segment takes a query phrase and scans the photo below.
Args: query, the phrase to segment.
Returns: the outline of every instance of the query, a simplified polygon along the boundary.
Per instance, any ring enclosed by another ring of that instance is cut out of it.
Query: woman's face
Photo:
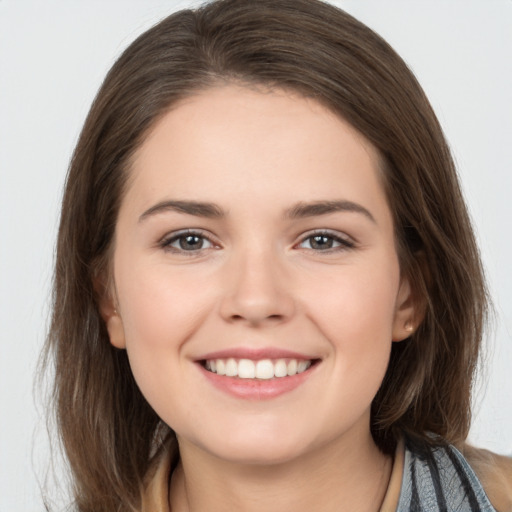
[[[370,405],[385,375],[392,342],[407,337],[405,325],[412,315],[409,285],[401,279],[395,246],[392,218],[379,177],[379,161],[375,148],[348,124],[317,103],[285,91],[257,91],[227,85],[202,92],[177,105],[160,120],[134,156],[128,190],[121,204],[116,232],[113,266],[115,289],[101,307],[113,345],[128,351],[131,368],[140,389],[157,414],[176,432],[180,442],[226,460],[255,463],[285,461],[355,435],[369,436]]]

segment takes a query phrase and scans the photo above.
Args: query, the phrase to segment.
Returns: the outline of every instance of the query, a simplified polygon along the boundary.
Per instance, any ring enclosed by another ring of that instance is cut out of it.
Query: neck
[[[173,475],[170,496],[172,512],[197,512],[201,511],[218,512],[229,510],[249,512],[293,510],[299,512],[318,510],[325,512],[344,510],[357,510],[363,512],[378,512],[388,485],[392,463],[391,458],[381,454],[368,431],[367,435],[349,434],[319,449],[290,461],[269,465],[243,464],[222,460],[180,439],[180,462]]]

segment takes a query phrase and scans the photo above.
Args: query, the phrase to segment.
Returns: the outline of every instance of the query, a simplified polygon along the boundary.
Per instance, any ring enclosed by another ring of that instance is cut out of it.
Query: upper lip
[[[319,359],[317,357],[289,350],[277,348],[250,348],[239,347],[235,348],[225,349],[207,353],[199,357],[195,358],[198,361],[233,358],[236,359],[248,359],[252,360],[273,359],[286,359],[309,360]]]

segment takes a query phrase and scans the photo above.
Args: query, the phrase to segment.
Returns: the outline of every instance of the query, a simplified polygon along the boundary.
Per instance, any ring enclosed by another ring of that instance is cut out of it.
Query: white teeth
[[[271,360],[261,360],[256,363],[256,378],[261,379],[270,379],[274,377],[274,366]]]
[[[238,366],[236,361],[232,358],[229,358],[226,363],[225,370],[226,376],[237,376],[238,372]]]
[[[245,359],[241,359],[238,364],[238,376],[241,378],[248,379],[255,378],[256,372],[256,366],[252,360]]]
[[[216,359],[216,373],[219,375],[226,375],[225,366],[225,362],[222,360],[218,359],[217,361]]]
[[[289,361],[287,367],[287,374],[290,376],[295,375],[297,372],[297,361],[293,359]]]
[[[297,367],[297,373],[301,373],[305,371],[310,365],[310,362],[306,361],[299,361]]]
[[[233,377],[237,377],[243,379],[257,379],[266,380],[274,378],[279,378],[296,375],[305,371],[311,366],[312,362],[311,360],[280,359],[276,360],[266,359],[255,361],[248,359],[243,359],[237,360],[232,357],[227,359],[206,360],[205,365],[206,369],[218,375]]]
[[[284,377],[288,375],[287,370],[287,365],[285,360],[281,359],[276,362],[274,366],[274,373],[275,377]]]

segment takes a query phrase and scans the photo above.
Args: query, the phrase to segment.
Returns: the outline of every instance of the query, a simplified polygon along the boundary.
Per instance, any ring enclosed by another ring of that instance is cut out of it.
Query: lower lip
[[[220,390],[235,397],[250,400],[262,400],[271,399],[292,391],[301,385],[311,376],[318,364],[313,365],[303,372],[292,376],[267,379],[242,379],[235,377],[220,376],[205,369],[202,365],[198,363],[199,368],[210,383]]]

